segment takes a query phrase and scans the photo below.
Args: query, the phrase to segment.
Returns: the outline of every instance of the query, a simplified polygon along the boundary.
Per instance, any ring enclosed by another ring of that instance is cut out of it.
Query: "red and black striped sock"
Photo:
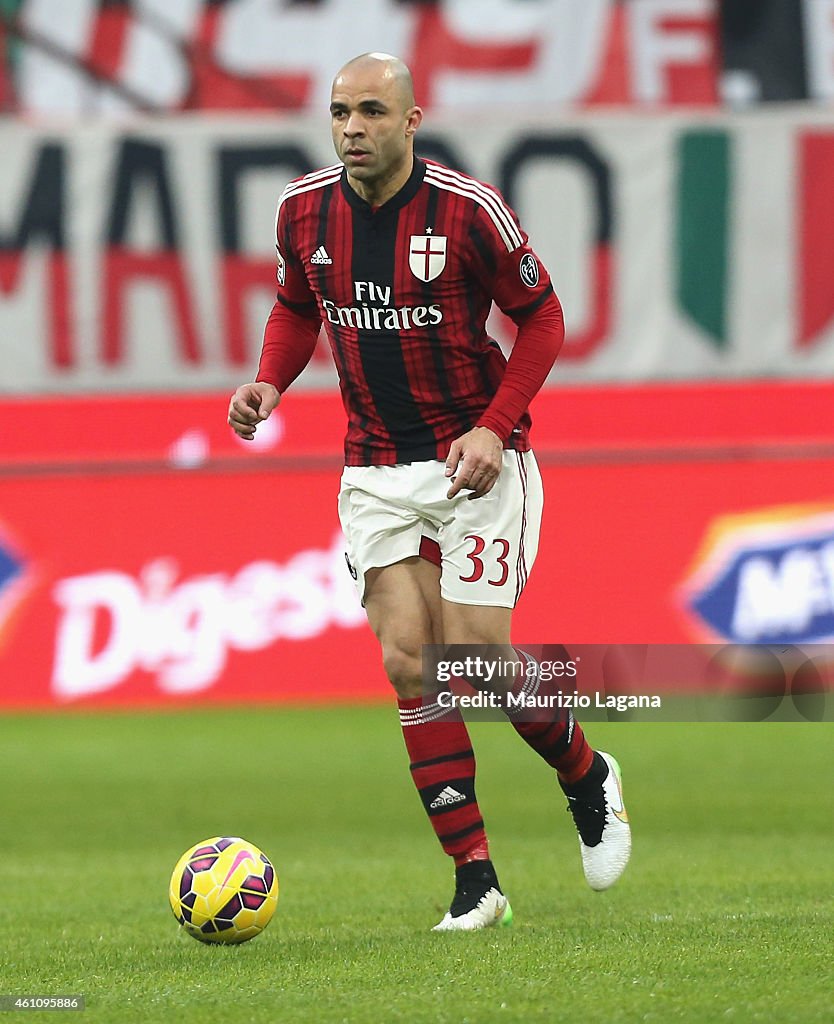
[[[507,713],[513,727],[525,742],[556,770],[561,781],[567,785],[573,785],[585,777],[594,761],[594,751],[587,742],[581,727],[574,717],[571,710],[558,707],[523,707]],[[541,684],[537,661],[524,651],[516,651],[528,668],[514,683],[512,691],[534,697],[547,691]]]
[[[433,828],[445,852],[453,858],[457,867],[474,860],[489,859],[488,843],[475,792],[475,758],[466,726],[459,711],[440,707],[434,697],[398,700],[400,720],[410,763],[411,774]]]

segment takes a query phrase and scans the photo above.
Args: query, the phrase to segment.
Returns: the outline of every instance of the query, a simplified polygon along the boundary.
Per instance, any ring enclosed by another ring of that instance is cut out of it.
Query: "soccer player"
[[[502,195],[490,185],[413,154],[414,138],[422,119],[407,66],[393,56],[373,52],[350,60],[333,81],[330,109],[333,141],[340,162],[292,181],[279,199],[276,225],[278,293],[266,327],[257,379],[236,389],[227,420],[240,437],[250,440],[312,356],[322,322],[333,352],[348,420],[339,506],[350,570],[381,648],[384,669],[396,692],[413,781],[444,851],[455,860],[456,887],[450,907],[436,930],[471,930],[511,920],[511,909],[494,870],[475,790],[475,758],[462,715],[421,692],[423,644],[487,644],[510,660],[520,657],[510,645],[511,616],[536,555],[543,500],[541,478],[530,446],[528,405],[547,377],[564,338],[563,317],[551,281]],[[593,889],[607,889],[622,874],[630,853],[630,831],[622,799],[619,768],[611,755],[593,751],[570,711],[557,708],[531,720],[508,715],[519,736],[556,772],[576,824],[586,879]],[[519,326],[509,361],[484,329],[493,300]],[[539,684],[534,660],[525,656],[528,668],[511,686],[533,696]]]

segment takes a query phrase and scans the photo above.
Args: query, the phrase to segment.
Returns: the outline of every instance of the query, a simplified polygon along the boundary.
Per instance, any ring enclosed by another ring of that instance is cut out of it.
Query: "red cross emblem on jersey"
[[[409,266],[413,274],[420,280],[428,283],[438,277],[445,267],[446,259],[446,236],[427,235],[411,235],[409,246]]]

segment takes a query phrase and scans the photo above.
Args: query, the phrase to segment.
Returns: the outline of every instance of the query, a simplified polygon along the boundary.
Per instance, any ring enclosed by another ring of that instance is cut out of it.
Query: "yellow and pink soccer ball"
[[[275,913],[279,890],[277,875],[271,862],[259,848],[239,837],[215,837],[198,843],[183,854],[173,871],[169,888],[169,901],[175,917],[184,930],[194,938],[206,943],[237,944],[252,939],[266,927]]]

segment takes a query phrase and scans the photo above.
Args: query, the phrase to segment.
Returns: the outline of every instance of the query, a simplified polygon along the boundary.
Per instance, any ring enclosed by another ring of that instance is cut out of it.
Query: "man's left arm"
[[[514,315],[512,310],[505,310],[517,323],[518,331],[515,343],[509,358],[504,377],[490,404],[478,420],[477,426],[490,428],[505,443],[509,436],[548,377],[564,341],[564,318],[560,302],[550,286],[549,292],[533,311],[525,315]]]
[[[491,223],[483,217],[480,224],[473,225],[480,244],[473,249],[486,254],[473,269],[496,303],[518,326],[518,332],[501,384],[473,429],[453,442],[446,463],[446,475],[454,478],[447,497],[452,497],[463,488],[471,489],[473,499],[488,493],[499,476],[504,445],[549,374],[564,341],[564,319],[561,305],[553,289],[548,273],[528,244],[527,239],[514,219],[520,245],[510,250],[503,234],[490,231]]]

